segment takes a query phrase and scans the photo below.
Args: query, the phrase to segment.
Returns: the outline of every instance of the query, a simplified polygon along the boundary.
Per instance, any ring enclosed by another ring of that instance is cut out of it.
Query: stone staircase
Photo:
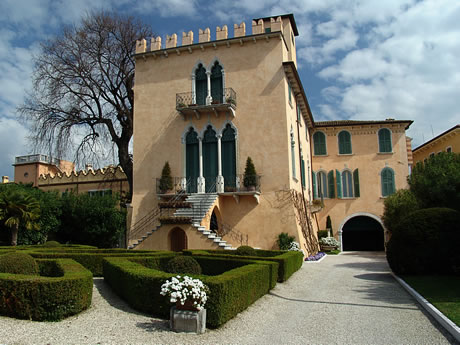
[[[229,250],[235,249],[225,241],[214,232],[201,226],[201,222],[215,202],[218,197],[218,195],[214,193],[209,193],[205,194],[190,194],[184,201],[191,204],[191,208],[178,208],[171,217],[187,217],[191,218],[192,226],[196,228],[201,234],[214,242],[221,248]],[[131,244],[127,249],[134,249],[154,232],[158,230],[161,226],[161,224],[155,224],[138,239],[136,243]]]
[[[206,216],[209,211],[210,207],[213,206],[218,196],[217,194],[213,193],[209,193],[205,194],[192,194],[187,197],[185,201],[191,204],[193,206],[190,208],[180,208],[175,212],[174,216],[179,217],[192,217],[192,225],[200,232],[209,239],[211,239],[220,247],[226,249],[234,249],[212,231],[200,225],[202,220]]]

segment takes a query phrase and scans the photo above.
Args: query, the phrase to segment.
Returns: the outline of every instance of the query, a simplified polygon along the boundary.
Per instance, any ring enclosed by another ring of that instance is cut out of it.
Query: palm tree
[[[17,243],[18,231],[20,226],[24,226],[28,230],[38,230],[39,228],[38,220],[40,216],[40,206],[38,201],[31,196],[21,191],[15,190],[6,190],[0,194],[0,219],[4,222],[5,226],[11,229],[11,245],[16,247]]]

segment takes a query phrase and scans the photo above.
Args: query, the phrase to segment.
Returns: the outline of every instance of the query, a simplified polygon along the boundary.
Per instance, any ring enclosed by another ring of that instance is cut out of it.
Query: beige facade
[[[413,150],[413,155],[414,165],[418,162],[422,162],[429,158],[429,157],[441,152],[451,152],[460,153],[460,125],[457,125],[442,133],[434,138],[419,146]]]
[[[408,164],[408,149],[405,131],[413,121],[384,120],[386,121],[337,121],[315,122],[315,128],[313,132],[313,141],[318,144],[315,140],[316,133],[323,133],[326,140],[326,151],[318,152],[313,147],[313,172],[315,180],[315,198],[323,199],[324,207],[318,215],[318,221],[320,229],[326,229],[326,217],[330,216],[332,223],[332,229],[336,238],[341,238],[345,225],[350,219],[359,216],[373,219],[383,227],[381,219],[383,212],[383,204],[384,198],[396,190],[407,188]],[[345,131],[351,140],[349,150],[339,151],[341,136]],[[390,139],[384,144],[383,139]],[[383,137],[384,133],[389,136]]]
[[[230,38],[226,27],[217,29],[218,40],[210,41],[209,29],[200,30],[197,44],[193,40],[193,33],[183,34],[182,46],[177,43],[177,35],[168,36],[166,44],[162,47],[160,39],[153,39],[149,47],[145,40],[138,42],[136,60],[134,159],[133,227],[151,216],[162,198],[155,181],[160,177],[163,165],[168,161],[178,186],[194,194],[217,193],[217,198],[199,224],[206,227],[211,214],[218,214],[219,222],[229,229],[221,239],[234,247],[240,245],[231,238],[236,233],[247,237],[247,243],[254,247],[273,249],[279,233],[286,232],[294,236],[304,250],[306,241],[303,232],[310,230],[316,234],[316,229],[302,228],[298,220],[300,207],[295,208],[289,197],[291,190],[305,194],[306,206],[312,199],[307,185],[302,189],[302,177],[308,176],[310,147],[309,130],[313,124],[311,112],[296,70],[295,39],[297,29],[292,15],[253,20],[252,34],[246,34],[245,24],[235,24],[234,37]],[[254,192],[243,187],[243,176],[247,157],[251,157],[260,176],[260,183]],[[234,162],[226,161],[226,147],[224,142],[228,131],[234,134]],[[214,74],[216,66],[222,71],[218,86],[223,94],[220,99],[212,98],[215,83]],[[146,236],[168,238],[171,226],[162,226]],[[195,163],[191,162],[192,136],[196,136],[199,154]],[[202,248],[209,238],[202,234],[202,242],[188,242],[188,248]],[[145,248],[154,241],[156,249],[160,242],[146,239],[141,246]],[[235,165],[231,176],[224,170],[231,164]],[[205,84],[205,96],[200,101],[200,89]],[[190,174],[191,166],[197,163],[196,175]],[[210,178],[205,175],[209,169],[216,169]],[[205,76],[201,85],[199,73],[202,69]],[[177,225],[183,229],[190,229],[189,224]],[[132,245],[138,238],[130,236]],[[303,158],[304,173],[300,162]]]

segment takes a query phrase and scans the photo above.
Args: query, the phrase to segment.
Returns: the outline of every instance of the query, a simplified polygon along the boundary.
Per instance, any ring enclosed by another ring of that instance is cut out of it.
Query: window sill
[[[314,157],[328,157],[329,155],[328,154],[322,155],[317,155],[313,154]]]
[[[376,154],[381,155],[392,155],[395,153],[393,152],[379,152]]]
[[[359,198],[357,197],[341,197],[343,198],[339,198],[337,199],[344,200],[356,200]]]
[[[355,153],[343,154],[339,154],[341,153],[337,154],[337,156],[353,156],[354,154]]]

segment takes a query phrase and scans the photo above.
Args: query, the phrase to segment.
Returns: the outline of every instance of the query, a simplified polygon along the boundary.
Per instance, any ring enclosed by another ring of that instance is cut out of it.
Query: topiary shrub
[[[47,241],[47,242],[43,244],[43,246],[48,247],[57,247],[62,245],[57,241]]]
[[[460,262],[457,261],[460,257],[455,255],[460,247],[460,233],[458,225],[460,222],[460,212],[452,209],[444,208],[430,208],[416,211],[408,215],[405,219],[398,223],[387,246],[387,260],[392,270],[397,274],[420,274],[443,273],[454,273],[460,265]]]
[[[170,273],[179,273],[196,274],[198,275],[202,273],[201,267],[197,261],[191,256],[184,256],[180,255],[175,257],[168,261],[166,270]]]
[[[255,249],[250,246],[240,246],[235,250],[235,254],[237,255],[244,256],[257,256]]]
[[[0,256],[0,273],[20,274],[33,275],[39,275],[39,268],[33,257],[27,254],[22,253],[18,252],[12,252]]]

